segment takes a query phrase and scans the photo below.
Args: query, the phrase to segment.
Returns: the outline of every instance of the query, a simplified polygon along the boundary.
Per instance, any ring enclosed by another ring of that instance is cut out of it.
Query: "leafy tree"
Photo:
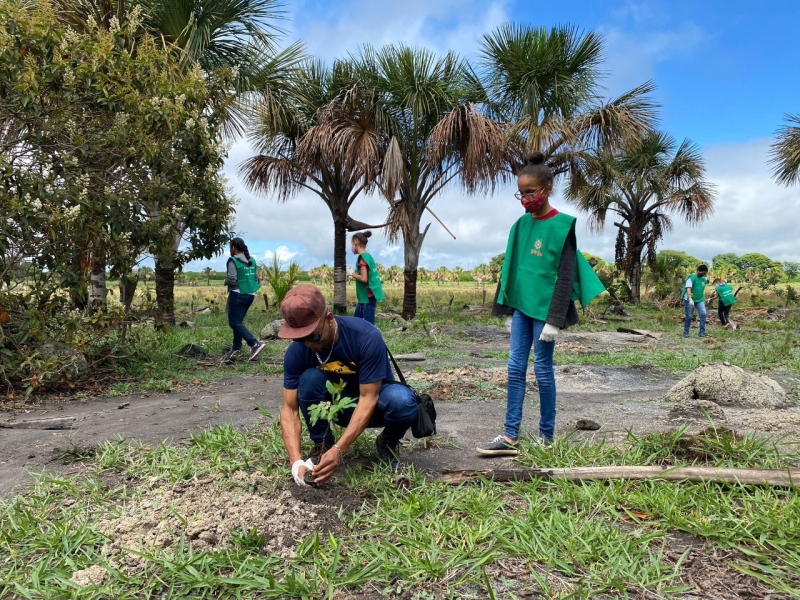
[[[207,286],[210,286],[210,279],[213,274],[214,274],[214,270],[210,267],[209,268],[208,266],[203,269],[202,274],[205,275],[207,282]]]
[[[705,180],[705,165],[697,147],[687,139],[678,146],[670,135],[653,131],[642,138],[627,143],[619,150],[601,150],[586,154],[580,174],[573,176],[567,198],[588,213],[590,227],[595,231],[602,231],[609,211],[620,219],[613,224],[618,230],[615,254],[615,264],[626,276],[630,290],[629,298],[633,303],[640,300],[643,258],[645,254],[649,264],[655,267],[657,260],[656,249],[665,232],[672,228],[671,214],[676,214],[691,225],[701,222],[714,213],[715,187]]]
[[[219,174],[225,154],[217,141],[218,122],[205,114],[208,97],[225,98],[224,79],[206,79],[199,73],[178,68],[171,53],[149,38],[139,38],[135,12],[124,25],[107,29],[89,28],[84,34],[58,24],[48,3],[34,3],[22,10],[15,2],[0,2],[1,21],[9,26],[0,31],[0,69],[6,74],[0,82],[0,129],[4,132],[0,154],[0,199],[4,214],[13,215],[0,236],[3,256],[28,256],[40,274],[40,286],[32,292],[44,307],[59,287],[72,287],[86,270],[91,270],[96,305],[104,305],[106,268],[121,278],[131,271],[144,251],[155,255],[171,245],[174,219],[183,220],[189,244],[186,256],[211,255],[218,247],[233,207]],[[14,49],[26,47],[24,55]],[[151,211],[156,202],[161,210]]]
[[[770,162],[773,168],[773,176],[780,184],[791,185],[800,182],[800,114],[786,116],[788,124],[779,128],[776,134],[776,139],[770,150]]]
[[[279,30],[270,23],[281,16],[278,0],[140,0],[129,4],[107,0],[55,0],[57,18],[78,31],[109,30],[124,26],[140,39],[154,39],[170,48],[175,66],[189,72],[199,67],[210,80],[217,78],[220,72],[237,73],[235,79],[227,81],[223,93],[216,93],[210,86],[203,118],[219,120],[229,133],[242,131],[244,118],[247,113],[246,95],[258,87],[267,96],[283,89],[287,74],[302,57],[303,51],[301,44],[293,44],[281,51],[276,50],[275,43]],[[208,249],[196,254],[197,233],[190,230],[198,225],[184,214],[170,212],[170,199],[158,198],[150,202],[147,215],[162,221],[171,214],[170,232],[173,243],[158,248],[155,254],[156,272],[157,322],[161,325],[174,326],[174,273],[188,260],[209,256]],[[201,207],[210,216],[217,210],[212,203]],[[236,91],[240,101],[236,103],[230,91]],[[213,219],[206,222],[206,231],[213,225]],[[187,241],[192,246],[188,249],[180,249]]]
[[[503,265],[505,258],[505,253],[502,253],[493,257],[492,258],[488,266],[489,271],[492,277],[492,282],[496,283],[502,270]]]
[[[787,277],[790,282],[794,280],[800,273],[800,263],[796,262],[790,262],[788,261],[783,263],[783,270]]]

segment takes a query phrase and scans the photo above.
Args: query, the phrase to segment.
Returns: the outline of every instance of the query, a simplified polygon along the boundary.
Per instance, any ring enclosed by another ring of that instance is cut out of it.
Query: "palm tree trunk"
[[[334,265],[333,280],[334,288],[333,311],[335,314],[342,315],[347,314],[347,308],[346,293],[347,289],[346,268],[346,219],[342,219],[334,215]]]
[[[410,231],[415,233],[406,232],[404,236],[404,289],[402,315],[403,319],[414,319],[417,309],[417,280],[419,256],[424,239],[430,225],[429,223],[421,234],[416,227]]]
[[[643,231],[634,231],[632,238],[629,240],[631,256],[628,276],[630,288],[630,301],[635,304],[640,302],[642,273],[642,256],[645,246]]]
[[[630,301],[633,303],[640,303],[640,293],[642,273],[641,255],[633,255],[630,276]]]
[[[182,236],[176,234],[171,248],[169,252],[155,257],[155,275],[156,309],[155,323],[157,328],[167,328],[174,327],[176,323],[174,308],[174,297],[175,271],[174,258],[177,254]]]
[[[174,327],[176,323],[174,308],[174,290],[175,274],[172,257],[161,256],[156,258],[155,277],[156,307],[155,324],[157,328],[167,328]]]

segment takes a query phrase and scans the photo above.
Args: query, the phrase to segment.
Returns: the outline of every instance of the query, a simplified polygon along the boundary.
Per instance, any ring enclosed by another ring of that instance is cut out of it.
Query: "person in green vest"
[[[355,233],[351,239],[351,251],[357,256],[356,267],[350,275],[356,282],[357,304],[354,317],[363,319],[374,325],[377,302],[383,300],[384,296],[380,279],[376,264],[372,257],[366,250],[367,243],[372,234],[371,230]]]
[[[475,448],[480,455],[518,455],[519,435],[526,389],[526,376],[532,346],[534,353],[534,371],[538,385],[540,404],[540,415],[537,440],[548,447],[554,439],[556,414],[556,389],[553,356],[558,331],[579,322],[574,300],[579,300],[584,307],[606,289],[576,246],[575,217],[560,212],[551,206],[549,199],[553,189],[554,172],[544,163],[543,153],[534,153],[528,159],[526,165],[517,173],[519,190],[515,195],[526,212],[513,225],[510,232],[493,314],[503,315],[508,309],[513,309],[510,330],[510,350],[508,364],[507,404],[504,432],[486,445]]]
[[[233,331],[233,343],[230,349],[223,358],[223,363],[229,364],[234,362],[239,356],[244,340],[250,348],[250,355],[249,360],[255,360],[258,355],[264,348],[265,344],[257,340],[243,323],[245,317],[254,300],[256,292],[261,288],[257,280],[257,268],[255,259],[251,257],[247,246],[243,240],[237,237],[232,239],[230,243],[230,257],[227,262],[227,274],[225,283],[229,291],[227,305],[227,310],[229,325]]]
[[[736,301],[737,299],[734,293],[732,286],[718,278],[713,281],[713,283],[718,300],[718,315],[720,322],[723,326],[727,326],[730,322],[730,313],[732,306]]]
[[[685,313],[683,337],[687,339],[690,335],[690,328],[694,315],[694,311],[696,308],[699,318],[699,337],[706,337],[706,323],[707,313],[705,305],[705,289],[708,283],[707,277],[708,271],[707,265],[702,264],[697,267],[696,272],[688,277],[685,282],[681,297],[684,301]]]

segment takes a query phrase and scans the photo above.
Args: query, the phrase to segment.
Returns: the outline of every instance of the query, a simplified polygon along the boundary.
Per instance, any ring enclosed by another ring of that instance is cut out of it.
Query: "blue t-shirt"
[[[338,362],[355,367],[359,384],[367,384],[385,380],[394,381],[393,375],[385,343],[379,330],[364,319],[349,317],[334,317],[338,326],[338,339],[334,345],[332,353],[328,363]],[[293,341],[289,346],[284,357],[284,388],[291,390],[298,389],[300,376],[310,368],[320,367],[320,363],[315,354],[301,342]],[[327,357],[328,349],[319,352],[323,360]]]

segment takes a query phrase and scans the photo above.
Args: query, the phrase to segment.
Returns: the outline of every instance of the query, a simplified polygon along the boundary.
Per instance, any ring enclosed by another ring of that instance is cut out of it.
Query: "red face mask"
[[[540,210],[547,200],[547,196],[544,192],[540,192],[531,198],[524,198],[520,201],[527,213],[535,214]]]

